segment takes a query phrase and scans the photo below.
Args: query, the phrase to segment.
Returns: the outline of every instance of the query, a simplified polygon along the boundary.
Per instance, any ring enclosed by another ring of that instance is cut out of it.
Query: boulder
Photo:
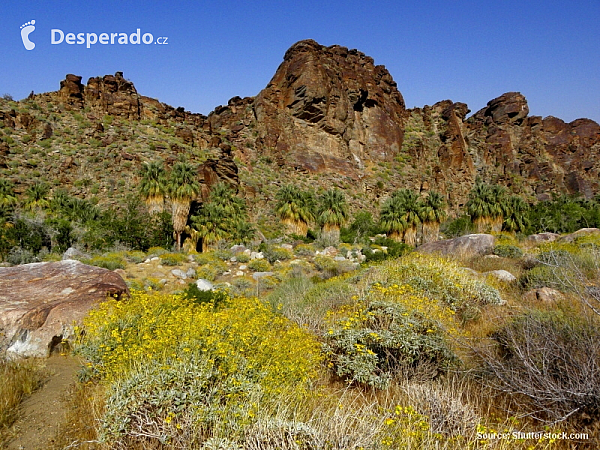
[[[570,243],[581,237],[589,236],[594,235],[600,234],[600,229],[596,228],[583,228],[579,230],[561,237],[559,240],[561,242],[566,242]]]
[[[524,299],[531,301],[536,301],[547,304],[551,304],[556,302],[563,298],[563,294],[556,290],[548,287],[543,287],[541,288],[533,289],[529,291],[524,294]]]
[[[233,245],[230,250],[234,254],[242,253],[246,252],[247,248],[245,246],[241,244],[236,244],[238,245]]]
[[[197,279],[196,284],[197,288],[201,291],[208,291],[213,290],[214,286],[211,282],[205,279]]]
[[[542,233],[534,234],[527,237],[526,242],[530,244],[536,245],[547,242],[552,242],[558,239],[560,236],[559,234],[548,232],[544,232]]]
[[[180,269],[173,269],[172,271],[171,269],[171,274],[176,277],[182,279],[187,279],[187,273]]]
[[[492,270],[494,271],[489,271],[484,273],[484,275],[488,275],[493,277],[500,281],[509,283],[512,282],[516,281],[517,279],[514,275],[509,272],[505,270]]]
[[[128,289],[123,279],[115,272],[102,268],[87,265],[75,260],[27,264],[8,268],[0,268],[0,348],[10,354],[31,357],[47,357],[54,347],[64,339],[72,337],[74,324],[80,322],[89,311],[109,295],[119,298],[124,295],[128,295]]]
[[[62,260],[71,260],[85,258],[89,256],[74,247],[70,247],[63,253],[62,258]]]
[[[471,234],[451,239],[443,240],[427,243],[417,248],[417,252],[433,254],[436,253],[443,255],[449,255],[463,257],[491,254],[493,250],[495,242],[495,236],[488,234]]]

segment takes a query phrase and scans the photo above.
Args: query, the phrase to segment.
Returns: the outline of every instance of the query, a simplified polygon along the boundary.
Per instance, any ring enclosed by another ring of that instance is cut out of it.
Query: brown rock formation
[[[329,170],[354,176],[365,160],[379,161],[389,160],[401,150],[403,135],[402,122],[405,110],[404,101],[388,71],[382,66],[375,66],[373,59],[357,51],[338,46],[324,47],[311,40],[297,42],[286,52],[283,62],[266,88],[255,98],[254,107],[260,137],[258,144],[262,150],[281,158],[289,165],[313,172],[322,172]]]
[[[127,286],[121,277],[112,271],[87,265],[75,260],[67,260],[58,262],[36,263],[7,268],[0,268],[0,327],[2,337],[0,348],[9,350],[7,352],[25,356],[48,356],[54,345],[73,334],[73,324],[80,321],[88,311],[109,295],[119,297],[128,293]]]
[[[117,72],[114,76],[110,75],[106,75],[102,77],[90,78],[84,90],[85,103],[91,107],[110,115],[124,117],[131,119],[140,119],[140,98],[132,82],[123,79],[123,72]]]
[[[423,253],[447,255],[459,256],[463,257],[467,256],[491,254],[493,250],[495,242],[495,236],[487,234],[471,234],[456,238],[437,241],[425,244],[417,248],[417,251]]]

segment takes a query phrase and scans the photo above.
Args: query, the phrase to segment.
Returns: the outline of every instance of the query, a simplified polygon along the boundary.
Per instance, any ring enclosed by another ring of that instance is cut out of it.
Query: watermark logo
[[[31,20],[31,21],[21,25],[21,36],[23,44],[26,50],[33,50],[36,44],[29,39],[30,34],[35,30],[35,20]]]
[[[151,44],[168,45],[168,37],[160,36],[155,39],[153,33],[141,33],[140,27],[134,32],[129,34],[121,32],[83,33],[79,33],[65,32],[60,29],[51,29],[51,44],[56,45],[64,43],[72,45],[77,44],[81,45],[85,44],[88,49],[93,45],[98,43],[102,45],[110,45],[143,44],[147,45]]]

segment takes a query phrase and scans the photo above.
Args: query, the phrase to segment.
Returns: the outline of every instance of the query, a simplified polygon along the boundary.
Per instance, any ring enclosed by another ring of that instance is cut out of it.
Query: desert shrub
[[[242,263],[247,263],[250,261],[250,257],[248,254],[244,253],[238,253],[236,256],[236,258],[237,262]]]
[[[140,251],[130,251],[126,253],[126,259],[130,261],[137,264],[143,262],[146,258],[146,256],[144,252]]]
[[[497,289],[480,280],[473,277],[453,261],[449,259],[435,256],[416,253],[412,253],[398,260],[386,262],[378,268],[379,278],[383,285],[398,284],[407,284],[411,286],[424,296],[441,301],[457,312],[461,312],[472,307],[476,307],[489,304],[499,304],[503,302]]]
[[[273,264],[276,260],[283,261],[288,260],[292,258],[293,254],[290,250],[272,245],[266,245],[262,250],[265,258],[269,263]]]
[[[280,312],[299,325],[306,326],[311,330],[320,335],[324,334],[327,326],[324,319],[327,311],[334,310],[351,301],[351,297],[358,293],[357,285],[346,276],[332,278],[324,282],[315,283],[303,275],[290,277],[280,284],[268,295],[267,299],[274,309]]]
[[[496,245],[494,248],[493,253],[498,256],[506,258],[510,258],[515,259],[523,257],[523,251],[519,247],[512,245],[506,245]]]
[[[219,274],[221,273],[215,265],[205,264],[196,270],[197,278],[201,279],[205,279],[209,281],[214,281]]]
[[[368,246],[362,249],[366,258],[365,262],[374,262],[397,258],[407,254],[412,251],[412,247],[404,243],[395,241],[386,237],[378,237]],[[381,247],[386,247],[386,249],[381,249]],[[375,249],[381,250],[376,252]]]
[[[296,399],[308,392],[308,381],[314,377],[321,359],[318,341],[308,333],[281,316],[272,312],[269,306],[256,299],[238,298],[233,301],[225,300],[217,310],[210,304],[179,296],[151,295],[134,292],[129,300],[122,302],[111,300],[100,305],[84,322],[85,331],[77,347],[77,352],[88,360],[85,376],[104,380],[107,386],[104,415],[99,423],[101,440],[115,448],[130,448],[134,443],[156,445],[168,439],[170,445],[198,448],[209,437],[226,437],[235,441],[259,414],[260,402],[284,393]]]
[[[253,288],[254,284],[253,280],[251,278],[243,277],[237,277],[232,280],[231,285],[231,291],[232,295],[238,296],[242,296],[246,295],[248,296],[252,296],[254,292]]]
[[[271,266],[267,260],[263,259],[254,259],[248,263],[248,268],[256,272],[263,272],[271,270]]]
[[[431,382],[425,383],[408,382],[402,388],[408,398],[409,404],[413,406],[416,412],[428,418],[429,428],[432,432],[450,436],[459,436],[466,437],[473,436],[481,419],[470,404],[464,402],[461,397],[461,390],[452,389],[454,386]]]
[[[99,256],[95,256],[89,259],[86,259],[82,261],[86,264],[104,268],[110,270],[121,269],[125,269],[126,265],[126,260],[121,254],[117,253],[109,253],[104,255]]]
[[[218,250],[214,251],[214,256],[219,259],[223,261],[228,261],[233,255],[234,257],[233,252],[230,251],[232,250],[225,249],[221,250]]]
[[[195,283],[189,283],[183,294],[185,298],[195,303],[200,304],[208,304],[212,305],[214,309],[218,308],[225,303],[228,298],[227,294],[225,292],[217,290],[212,290],[204,291],[199,289]]]
[[[187,261],[187,256],[182,253],[165,253],[160,256],[161,263],[168,266],[179,266]]]
[[[452,238],[457,237],[475,232],[475,227],[469,215],[463,215],[453,220],[449,220],[441,225],[441,232],[448,238]]]
[[[148,257],[159,257],[169,251],[162,247],[152,247],[147,250],[147,253]]]
[[[30,264],[30,263],[39,262],[40,260],[32,251],[19,247],[13,247],[10,251],[6,259],[7,262],[13,265]]]
[[[306,244],[298,244],[294,249],[295,254],[299,256],[312,256],[316,253],[312,245]]]
[[[445,333],[457,333],[454,318],[454,312],[446,306],[441,306],[437,300],[421,296],[411,286],[395,284],[387,287],[377,283],[357,303],[348,305],[329,315],[331,324],[326,336],[325,351],[336,374],[351,382],[355,382],[382,389],[387,387],[394,376],[401,371],[408,373],[424,364],[430,366],[435,374],[445,371],[456,358],[446,340]]]
[[[534,418],[549,422],[554,422],[572,418],[584,418],[598,421],[600,417],[600,330],[597,321],[586,318],[567,310],[544,311],[531,310],[513,319],[492,335],[498,346],[498,353],[484,353],[484,363],[495,378],[499,389],[515,394],[515,401]]]
[[[200,265],[202,265],[212,263],[219,260],[216,256],[214,251],[210,252],[205,252],[194,255],[194,258],[196,262]]]

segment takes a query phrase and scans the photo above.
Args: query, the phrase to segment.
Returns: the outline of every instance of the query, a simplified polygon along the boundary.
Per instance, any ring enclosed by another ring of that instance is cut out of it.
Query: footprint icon
[[[29,40],[29,34],[35,30],[35,20],[31,20],[31,21],[26,23],[21,26],[21,35],[23,44],[27,50],[32,50],[35,48],[35,44]]]

